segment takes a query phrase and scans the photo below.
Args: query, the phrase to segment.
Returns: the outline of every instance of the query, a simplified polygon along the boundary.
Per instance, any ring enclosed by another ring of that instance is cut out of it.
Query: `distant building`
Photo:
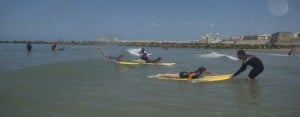
[[[215,33],[215,35],[214,35],[211,33],[207,34],[205,35],[207,36],[202,36],[202,37],[199,41],[200,43],[204,43],[208,44],[213,43],[218,43],[222,41],[220,38],[219,33]]]
[[[251,44],[249,45],[264,44],[269,43],[270,35],[266,34],[260,34],[262,35],[258,35],[244,36],[233,36],[231,40],[234,41],[235,44]]]
[[[243,40],[243,36],[231,36],[229,40],[233,41],[242,40]]]
[[[262,34],[260,35],[246,36],[244,36],[243,40],[269,40],[270,39],[270,35],[266,34]]]
[[[299,33],[287,32],[279,32],[272,34],[270,41],[270,43],[275,44],[287,44],[296,43],[300,43],[300,33],[298,32]]]

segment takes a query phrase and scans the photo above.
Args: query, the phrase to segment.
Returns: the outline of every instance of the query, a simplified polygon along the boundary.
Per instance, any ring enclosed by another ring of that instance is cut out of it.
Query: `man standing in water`
[[[52,51],[53,50],[56,50],[57,42],[54,42],[51,46]]]
[[[288,55],[291,56],[295,56],[295,51],[296,51],[295,47],[293,47],[289,50]]]
[[[27,50],[30,52],[32,48],[31,42],[29,40],[26,45],[27,46]]]
[[[246,70],[247,66],[249,65],[253,68],[248,75],[247,81],[251,81],[261,73],[263,72],[264,68],[264,66],[261,60],[255,56],[246,54],[244,50],[238,50],[237,52],[237,56],[241,61],[242,59],[243,63],[238,71],[233,74],[231,78],[233,78],[245,70]]]

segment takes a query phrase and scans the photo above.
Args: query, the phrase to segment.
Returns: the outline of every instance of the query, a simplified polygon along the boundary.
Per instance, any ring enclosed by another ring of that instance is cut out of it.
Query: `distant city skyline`
[[[116,36],[120,39],[127,40],[183,41],[199,39],[209,33],[213,34],[218,33],[221,39],[228,38],[231,36],[240,35],[270,34],[278,32],[300,32],[300,0],[0,0],[0,40],[41,40],[48,41],[59,40],[68,41],[72,40],[85,41],[93,41],[100,37],[112,36]]]

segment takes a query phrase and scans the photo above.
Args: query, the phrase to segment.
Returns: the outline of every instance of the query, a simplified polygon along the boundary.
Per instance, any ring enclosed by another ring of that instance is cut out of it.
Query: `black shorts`
[[[255,68],[251,70],[248,76],[249,76],[249,78],[253,79],[259,75],[259,74],[263,72],[264,68],[262,67],[260,68]]]
[[[182,78],[189,78],[189,73],[185,71],[183,71],[179,73],[179,77]]]

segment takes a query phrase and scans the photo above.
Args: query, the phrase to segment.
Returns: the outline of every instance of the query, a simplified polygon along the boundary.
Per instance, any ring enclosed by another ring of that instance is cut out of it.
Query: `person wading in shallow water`
[[[29,42],[31,41],[27,42],[26,47],[27,45],[27,50],[30,52],[32,48],[31,42]]]
[[[248,65],[252,67],[253,67],[253,68],[248,75],[247,81],[251,81],[255,78],[261,73],[263,72],[264,68],[264,66],[261,60],[257,57],[253,55],[249,55],[243,50],[238,50],[237,52],[237,56],[241,61],[242,59],[243,63],[238,71],[237,71],[230,77],[233,78],[238,75],[245,70],[246,70],[246,69]]]
[[[291,56],[295,56],[295,53],[296,49],[297,48],[293,47],[289,50],[288,55]]]

